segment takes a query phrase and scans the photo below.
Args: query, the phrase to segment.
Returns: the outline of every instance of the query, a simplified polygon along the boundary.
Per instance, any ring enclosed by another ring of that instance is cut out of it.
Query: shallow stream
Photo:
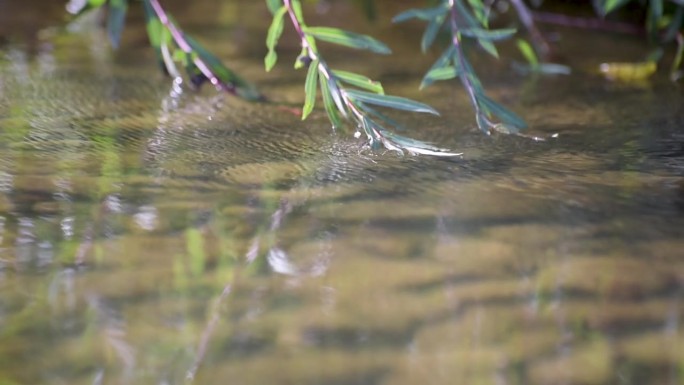
[[[505,45],[500,63],[476,55],[483,81],[490,94],[526,118],[532,135],[557,136],[542,143],[519,137],[485,136],[476,131],[466,96],[458,83],[446,83],[418,92],[421,75],[440,52],[418,55],[419,23],[402,30],[383,21],[367,23],[350,1],[310,9],[312,23],[340,25],[377,36],[397,52],[385,58],[326,46],[331,65],[380,78],[390,92],[428,102],[443,114],[437,118],[401,114],[408,134],[464,153],[463,158],[412,157],[365,149],[350,130],[332,131],[322,110],[303,123],[289,111],[301,104],[304,74],[291,69],[298,50],[293,34],[285,32],[280,64],[271,74],[262,72],[266,11],[261,1],[192,1],[171,6],[180,23],[272,98],[272,104],[249,104],[207,89],[174,97],[144,40],[142,16],[134,12],[118,53],[101,44],[102,36],[90,29],[61,30],[61,7],[31,14],[38,1],[0,2],[0,150],[0,384],[322,384],[329,385],[394,384],[680,384],[684,382],[684,106],[681,87],[668,82],[663,72],[640,84],[612,83],[593,72],[601,61],[639,60],[647,50],[638,38],[546,27],[563,38],[558,43],[574,73],[569,76],[531,78],[517,75],[509,68],[516,51]],[[378,16],[385,20],[404,6],[392,5]],[[357,27],[339,22],[358,18]]]

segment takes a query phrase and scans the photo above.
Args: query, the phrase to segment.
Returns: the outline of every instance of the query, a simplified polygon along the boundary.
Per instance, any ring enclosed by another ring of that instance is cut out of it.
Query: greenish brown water
[[[557,139],[539,143],[520,138],[485,137],[476,132],[466,97],[452,83],[417,92],[420,75],[435,57],[414,56],[420,25],[398,30],[383,21],[375,26],[361,22],[355,29],[378,35],[398,53],[389,59],[330,49],[330,63],[380,78],[392,92],[431,103],[443,117],[401,116],[413,135],[465,153],[463,160],[405,157],[363,149],[350,132],[332,132],[320,110],[306,123],[282,109],[300,103],[304,76],[289,69],[299,49],[284,36],[281,65],[270,75],[261,71],[265,12],[260,2],[200,2],[174,7],[181,22],[279,103],[252,105],[207,91],[171,98],[169,85],[157,72],[143,38],[139,15],[133,15],[120,53],[99,46],[93,32],[44,31],[59,24],[61,9],[46,10],[40,19],[19,3],[0,2],[0,138],[0,384],[563,384],[682,384],[684,380],[684,106],[681,88],[658,76],[644,84],[613,84],[591,73],[600,61],[639,59],[645,48],[632,38],[563,30],[561,45],[577,72],[569,77],[529,79],[510,75],[508,63],[482,60],[482,78],[492,95],[525,116],[536,135],[560,134]],[[337,3],[316,18],[322,24],[356,16],[356,8]]]

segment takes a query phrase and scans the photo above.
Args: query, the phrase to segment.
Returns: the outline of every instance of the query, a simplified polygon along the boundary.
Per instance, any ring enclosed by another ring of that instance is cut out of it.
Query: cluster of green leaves
[[[479,79],[464,52],[463,38],[470,39],[486,52],[498,59],[498,52],[493,42],[509,38],[515,34],[516,29],[490,29],[488,23],[488,10],[481,0],[469,0],[467,5],[461,0],[440,0],[437,6],[421,9],[412,9],[395,16],[394,22],[402,22],[412,19],[427,21],[427,26],[421,40],[421,47],[424,52],[432,46],[438,33],[445,25],[451,36],[451,43],[424,76],[420,88],[428,86],[437,81],[459,78],[469,96],[474,109],[477,125],[484,132],[489,134],[493,131],[504,133],[517,133],[526,126],[525,122],[514,113],[487,96]]]
[[[183,76],[178,69],[177,63],[181,65],[190,84],[196,88],[208,81],[218,89],[230,92],[248,100],[261,100],[262,96],[253,85],[243,79],[225,65],[215,56],[194,39],[182,31],[172,17],[161,6],[157,0],[143,0],[143,6],[145,11],[147,32],[151,44],[158,56],[162,69],[176,79],[182,80]],[[119,44],[128,8],[128,0],[71,0],[67,7],[69,12],[78,16],[90,11],[102,10],[107,11],[106,26],[111,43],[115,48]]]
[[[386,95],[380,83],[360,74],[330,69],[317,47],[317,42],[321,41],[357,49],[367,50],[380,54],[388,54],[392,51],[383,43],[371,37],[336,28],[308,26],[305,22],[300,0],[267,0],[267,4],[273,15],[266,42],[268,53],[265,58],[265,66],[268,71],[275,65],[277,60],[276,47],[283,30],[286,16],[290,19],[301,40],[302,50],[295,62],[295,69],[308,67],[305,83],[305,100],[301,117],[305,120],[314,109],[319,88],[327,115],[334,126],[340,127],[345,119],[351,122],[364,133],[372,147],[380,146],[403,153],[449,156],[460,155],[430,144],[399,135],[389,128],[398,129],[400,125],[376,108],[377,107],[438,115],[438,112],[428,105],[402,97]]]

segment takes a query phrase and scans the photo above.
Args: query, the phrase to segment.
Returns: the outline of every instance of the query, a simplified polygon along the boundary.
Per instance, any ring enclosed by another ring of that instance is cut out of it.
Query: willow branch
[[[477,98],[475,87],[467,73],[468,64],[465,58],[465,54],[462,48],[460,33],[460,28],[457,21],[458,16],[455,4],[455,0],[449,0],[451,15],[450,20],[452,36],[452,44],[456,52],[462,73],[459,77],[468,94],[476,114],[478,116],[485,119],[490,126],[491,122],[482,114]]]
[[[181,50],[192,57],[193,56],[193,63],[201,72],[218,90],[225,91],[235,95],[237,92],[235,87],[220,80],[203,60],[198,55],[192,55],[193,49],[182,33],[170,19],[167,14],[161,6],[158,0],[149,0],[150,3],[153,9],[160,21],[169,31],[173,39]]]

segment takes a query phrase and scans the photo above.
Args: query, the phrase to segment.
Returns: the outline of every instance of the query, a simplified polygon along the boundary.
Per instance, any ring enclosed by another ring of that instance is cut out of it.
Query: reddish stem
[[[161,23],[170,31],[172,37],[180,49],[187,54],[191,54],[193,50],[191,46],[185,38],[182,33],[169,18],[168,16],[157,0],[149,0],[150,3]],[[203,75],[219,90],[230,92],[232,94],[237,94],[235,87],[229,84],[224,83],[218,78],[204,61],[196,55],[190,55],[194,57],[193,62]]]

